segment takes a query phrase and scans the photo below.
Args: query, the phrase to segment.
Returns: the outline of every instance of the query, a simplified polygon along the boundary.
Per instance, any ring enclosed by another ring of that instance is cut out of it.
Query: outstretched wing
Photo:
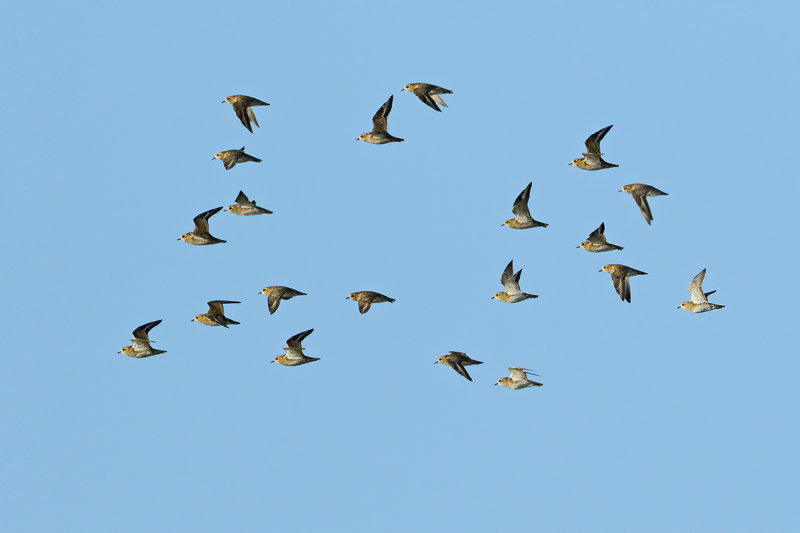
[[[653,218],[647,198],[646,191],[641,190],[634,193],[633,197],[643,216],[648,224],[650,225]]]
[[[214,300],[208,302],[209,310],[208,314],[213,315],[224,315],[224,308],[223,304],[237,304],[242,302],[236,301]]]
[[[195,226],[194,233],[208,233],[209,231],[208,219],[222,209],[222,206],[206,211],[196,216],[193,220]]]
[[[612,274],[612,280],[615,288],[617,292],[621,299],[630,303],[631,302],[629,277],[626,275]]]
[[[135,341],[139,340],[140,341],[150,342],[149,339],[149,331],[162,322],[160,318],[159,320],[153,321],[140,326],[133,331],[133,335],[134,347],[135,345]]]
[[[286,340],[288,348],[292,348],[303,349],[301,344],[304,339],[315,330],[312,328],[299,333]]]
[[[387,132],[387,120],[388,116],[391,111],[393,102],[393,95],[391,95],[387,101],[382,105],[372,118],[373,124],[372,133]]]
[[[286,289],[278,289],[271,292],[268,296],[268,301],[267,299],[269,313],[274,314],[277,310],[280,304],[281,299]]]
[[[236,203],[242,205],[253,205],[256,203],[251,201],[250,201],[246,194],[241,191],[240,191],[235,200]]]
[[[599,227],[591,233],[587,239],[587,241],[592,243],[599,244],[605,244],[607,243],[606,239],[604,235],[604,222]]]
[[[505,289],[508,294],[515,294],[520,292],[518,280],[518,276],[515,276],[513,272],[513,261],[512,259],[504,270],[501,276],[501,283]]]
[[[587,138],[585,142],[586,150],[586,155],[590,154],[594,154],[601,155],[600,142],[608,132],[614,125],[610,125],[594,133]]]
[[[706,271],[705,267],[701,272],[696,275],[690,283],[688,287],[691,297],[691,302],[695,304],[708,303],[707,296],[702,289],[702,285]]]
[[[519,219],[528,220],[532,219],[529,208],[529,202],[532,184],[531,181],[522,192],[516,198],[512,208],[512,213]]]

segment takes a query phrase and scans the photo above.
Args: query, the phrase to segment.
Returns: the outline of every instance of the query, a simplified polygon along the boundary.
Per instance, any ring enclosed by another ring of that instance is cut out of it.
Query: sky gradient
[[[327,5],[278,3],[68,6],[12,2],[0,23],[4,185],[2,282],[4,347],[0,377],[0,530],[17,532],[268,531],[486,531],[508,529],[561,532],[798,531],[799,468],[797,302],[796,185],[797,6],[787,3],[557,4],[416,3]],[[239,189],[276,214],[242,218],[222,211],[211,219],[211,232],[228,243],[200,248],[176,241],[201,211],[233,203]],[[605,159],[621,167],[592,173],[568,166],[589,134],[614,123],[602,144]],[[141,360],[115,355],[138,325],[163,318],[150,336],[166,354]],[[707,266],[704,286],[725,309],[697,316],[678,309],[690,280]],[[375,146],[355,141],[390,94],[395,95],[388,131],[406,142]],[[513,305],[491,300],[508,260],[523,270],[521,288],[540,297]],[[291,336],[310,327],[305,353],[322,360],[295,369],[268,364]],[[531,215],[550,226],[520,231],[501,227],[518,193],[531,181]],[[189,322],[212,299],[242,300],[225,313],[242,324],[226,330]],[[272,104],[254,109],[261,127],[249,134],[223,99],[232,94],[249,94]],[[400,89],[410,82],[430,82],[453,90],[440,114]],[[618,262],[649,273],[632,279],[632,304],[621,302],[602,266]],[[541,373],[544,387],[514,391],[492,386],[513,364]],[[622,184],[649,183],[670,195],[649,199],[655,220],[648,226]],[[434,360],[449,350],[461,350],[485,364],[469,367],[472,384]],[[608,239],[625,250],[595,255],[575,248],[603,221]],[[283,303],[271,317],[261,287],[284,284],[309,294]],[[371,289],[398,299],[359,314],[348,293]],[[262,161],[224,170],[214,153],[243,146]]]

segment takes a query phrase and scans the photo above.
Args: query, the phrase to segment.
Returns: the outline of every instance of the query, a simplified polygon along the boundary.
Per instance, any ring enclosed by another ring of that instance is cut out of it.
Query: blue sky
[[[557,532],[796,531],[799,471],[797,316],[796,176],[797,7],[790,4],[545,4],[425,3],[324,5],[279,3],[68,6],[14,2],[0,21],[4,186],[2,279],[4,348],[0,409],[0,531],[488,531],[503,528]],[[199,248],[175,241],[200,211],[232,203],[240,189],[276,214],[251,218],[222,212],[211,219],[211,232],[229,243]],[[388,130],[406,142],[376,147],[355,140],[390,93],[396,95]],[[601,147],[616,169],[589,173],[567,165],[582,152],[586,135],[614,123]],[[678,310],[692,276],[707,266],[705,287],[726,309],[697,316]],[[167,354],[140,361],[116,354],[138,324],[164,319],[150,335]],[[549,228],[517,231],[501,227],[516,196],[532,180],[531,211]],[[540,298],[512,305],[490,300],[511,258],[522,271],[522,288]],[[292,334],[310,328],[305,352],[322,360],[296,369],[268,364]],[[225,309],[241,325],[226,330],[189,322],[211,298],[243,301]],[[256,111],[261,128],[246,132],[222,98],[241,92],[271,103]],[[601,266],[616,261],[650,273],[632,280],[632,304],[621,303]],[[400,88],[418,80],[449,87],[448,108],[437,114]],[[512,391],[491,386],[513,364],[541,373],[543,388]],[[670,194],[650,200],[654,222],[648,227],[622,184],[646,182]],[[485,364],[470,368],[473,384],[433,361],[449,350],[462,350]],[[601,221],[623,252],[592,254],[575,248]],[[261,287],[280,283],[307,292],[269,317]],[[369,288],[397,298],[360,316],[346,294]],[[214,153],[242,146],[264,161],[224,170]]]

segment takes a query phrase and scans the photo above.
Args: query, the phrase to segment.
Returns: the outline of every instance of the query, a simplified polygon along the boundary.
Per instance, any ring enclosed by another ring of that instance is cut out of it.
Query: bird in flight
[[[679,307],[693,313],[701,313],[718,309],[724,308],[724,305],[715,304],[708,302],[708,296],[717,291],[703,292],[702,285],[706,272],[705,268],[693,278],[688,287],[691,297],[690,301],[681,303]]]
[[[447,354],[440,356],[434,364],[441,363],[451,367],[455,371],[468,380],[472,382],[472,379],[467,371],[464,367],[466,366],[483,364],[483,362],[472,359],[462,352],[455,351],[451,351]]]
[[[232,104],[234,112],[244,126],[252,133],[251,121],[258,127],[260,127],[256,119],[255,113],[252,108],[255,106],[268,106],[269,104],[258,99],[244,95],[233,95],[225,98],[222,103],[228,103]]]
[[[392,108],[393,94],[379,109],[372,118],[373,128],[370,132],[362,133],[357,140],[362,140],[371,144],[384,144],[394,142],[401,142],[405,139],[395,137],[388,133],[387,128],[387,119]]]
[[[582,158],[575,159],[569,164],[585,170],[597,170],[609,168],[618,167],[619,165],[606,162],[600,157],[603,155],[600,149],[600,142],[614,125],[610,125],[594,133],[587,138],[585,142],[586,152],[584,152]]]
[[[443,94],[452,94],[452,91],[432,84],[424,83],[412,83],[407,85],[401,90],[409,92],[415,95],[424,103],[436,111],[441,112],[441,110],[437,104],[448,107],[440,95]]]

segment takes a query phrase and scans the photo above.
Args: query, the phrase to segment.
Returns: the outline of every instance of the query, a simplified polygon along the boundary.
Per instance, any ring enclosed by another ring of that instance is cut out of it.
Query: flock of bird
[[[603,160],[599,144],[614,125],[610,125],[589,136],[585,142],[586,152],[569,164],[584,170],[594,171],[620,166]],[[371,144],[382,144],[405,141],[388,133],[388,119],[393,103],[393,94],[372,117],[373,129],[356,138]],[[501,225],[515,229],[546,228],[549,224],[532,219],[529,206],[532,182],[517,197],[512,206],[513,217]],[[194,230],[180,236],[178,240],[194,245],[213,245],[227,242],[210,234],[209,219],[222,210],[221,206],[200,213],[193,219]],[[512,259],[505,268],[499,279],[505,291],[496,293],[492,298],[509,303],[516,303],[539,296],[520,290],[521,269],[515,273]],[[156,320],[140,326],[133,331],[132,344],[117,352],[136,358],[144,358],[166,352],[152,347],[149,332],[162,321]],[[701,313],[725,307],[709,302],[707,297],[716,291],[704,292],[702,286],[706,270],[705,268],[693,278],[688,287],[691,298],[677,307],[694,313]],[[314,330],[308,329],[287,339],[283,355],[276,356],[273,361],[285,366],[296,366],[320,360],[304,355],[302,343]],[[252,123],[259,127],[253,107],[270,105],[258,99],[243,94],[226,97],[223,103],[230,103],[236,115],[244,126],[253,134]],[[607,264],[599,271],[610,273],[615,290],[623,301],[631,302],[630,277],[648,274],[623,264]],[[450,90],[427,83],[411,83],[401,89],[415,95],[424,103],[436,111],[441,112],[440,106],[447,107],[441,95],[452,94]],[[648,225],[652,224],[653,216],[647,198],[668,194],[650,185],[635,183],[623,186],[620,191],[631,194]],[[205,325],[227,327],[240,323],[225,316],[224,305],[241,303],[233,300],[213,300],[208,302],[209,312],[196,315],[192,320]],[[605,226],[602,222],[578,247],[593,253],[623,250],[622,246],[609,243],[605,236]],[[281,301],[307,294],[289,287],[281,286],[267,286],[258,293],[267,296],[267,305],[270,315],[277,311]],[[535,376],[529,368],[507,367],[511,374],[494,383],[513,390],[543,385],[528,378],[528,372]],[[483,363],[457,351],[451,351],[434,361],[446,365],[468,380],[473,381],[465,367]],[[234,204],[225,207],[228,212],[243,216],[269,214],[273,212],[258,205],[240,190]],[[367,313],[373,303],[394,302],[394,298],[372,291],[356,291],[346,298],[356,301],[361,314]],[[221,160],[226,170],[230,170],[238,163],[262,161],[246,153],[243,147],[217,153],[213,158]]]

